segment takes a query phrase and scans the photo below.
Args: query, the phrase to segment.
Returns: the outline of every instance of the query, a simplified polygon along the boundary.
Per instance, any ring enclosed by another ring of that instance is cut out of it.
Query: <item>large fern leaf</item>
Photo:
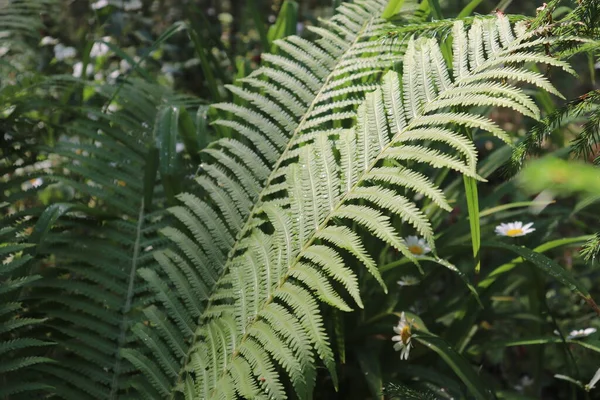
[[[214,123],[236,133],[233,137],[219,140],[203,152],[204,161],[198,179],[199,193],[178,196],[182,204],[170,210],[181,224],[163,231],[180,250],[160,252],[156,257],[163,270],[159,272],[145,270],[139,271],[159,299],[157,305],[148,309],[161,320],[150,334],[152,344],[172,351],[154,363],[147,362],[153,357],[135,348],[124,350],[123,355],[141,369],[157,391],[166,396],[185,391],[186,371],[200,360],[191,357],[193,345],[199,337],[198,324],[211,314],[218,315],[219,311],[211,306],[220,303],[214,288],[234,279],[227,273],[239,263],[233,256],[252,246],[263,250],[263,261],[268,261],[269,248],[256,241],[245,240],[254,227],[262,223],[262,204],[285,188],[282,166],[296,157],[302,142],[324,134],[338,132],[350,125],[357,106],[365,92],[375,89],[374,83],[382,70],[390,67],[403,46],[383,46],[376,38],[387,23],[378,18],[384,6],[384,1],[359,1],[353,4],[344,4],[331,20],[323,21],[323,27],[311,28],[318,38],[314,43],[295,36],[277,42],[278,55],[263,55],[265,65],[241,81],[242,86],[229,86],[230,90],[241,100],[239,104],[218,104],[213,107],[228,113],[232,118],[219,120]],[[166,367],[168,360],[184,360],[178,372]],[[215,338],[220,335],[224,321],[213,326]],[[257,285],[264,278],[275,283],[275,276],[255,276]],[[285,364],[298,366],[288,351]],[[248,273],[260,267],[252,258],[253,265],[246,265]],[[255,354],[256,365],[264,365],[263,355]],[[313,382],[309,380],[301,393],[310,393]],[[246,377],[249,370],[242,366],[237,374]],[[197,296],[200,301],[189,301],[190,294]],[[303,358],[302,365],[314,368]],[[264,343],[270,336],[260,336]],[[307,341],[304,335],[297,340]],[[170,335],[177,330],[178,336]]]
[[[287,398],[286,382],[290,383],[300,398],[310,398],[315,376],[314,357],[320,358],[329,371],[335,385],[337,381],[334,358],[324,327],[318,300],[347,312],[355,305],[362,307],[356,273],[347,267],[343,261],[348,254],[355,255],[376,278],[380,278],[363,236],[348,228],[348,223],[361,227],[359,231],[376,238],[417,262],[390,220],[390,215],[398,215],[433,245],[433,233],[427,217],[403,190],[408,189],[428,196],[442,208],[449,209],[441,190],[425,176],[409,170],[420,164],[428,168],[448,168],[477,179],[476,152],[471,142],[461,133],[461,127],[477,132],[486,131],[507,141],[509,137],[489,119],[469,110],[471,106],[509,107],[536,118],[539,110],[516,83],[527,82],[557,93],[546,78],[523,67],[523,61],[542,61],[568,69],[568,65],[545,56],[536,48],[535,33],[514,33],[506,17],[475,20],[467,33],[461,21],[454,24],[453,69],[449,72],[438,43],[431,39],[410,40],[405,54],[401,79],[393,71],[387,74],[381,87],[369,94],[358,109],[358,122],[355,128],[309,135],[293,141],[294,157],[275,171],[282,183],[269,182],[269,186],[277,186],[260,205],[261,215],[252,223],[253,229],[229,257],[228,266],[200,319],[182,389],[189,398],[261,398]]]

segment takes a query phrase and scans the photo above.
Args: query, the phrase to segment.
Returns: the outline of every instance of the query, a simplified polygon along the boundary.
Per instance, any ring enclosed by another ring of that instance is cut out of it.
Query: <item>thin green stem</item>
[[[136,231],[136,236],[128,281],[128,286],[126,300],[122,310],[122,315],[116,353],[116,361],[113,370],[113,374],[109,399],[113,400],[118,398],[118,383],[121,370],[122,358],[120,352],[126,340],[126,333],[128,329],[129,321],[129,315],[134,295],[134,286],[137,269],[144,216],[144,198],[142,197],[140,205]]]

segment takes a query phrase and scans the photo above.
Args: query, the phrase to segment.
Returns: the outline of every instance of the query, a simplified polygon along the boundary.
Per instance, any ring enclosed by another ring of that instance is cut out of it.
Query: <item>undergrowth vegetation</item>
[[[600,243],[600,95],[596,79],[600,34],[600,1],[552,1],[526,14],[512,14],[507,0],[496,10],[479,1],[354,0],[326,9],[324,19],[303,18],[307,10],[294,1],[274,2],[270,28],[263,19],[267,3],[254,0],[219,11],[173,0],[173,9],[166,14],[165,2],[97,1],[85,6],[94,31],[83,36],[70,16],[52,17],[69,8],[60,0],[10,0],[0,5],[0,207],[3,215],[0,224],[0,398],[125,399],[600,399],[599,271]],[[56,34],[61,31],[79,35],[79,41]]]

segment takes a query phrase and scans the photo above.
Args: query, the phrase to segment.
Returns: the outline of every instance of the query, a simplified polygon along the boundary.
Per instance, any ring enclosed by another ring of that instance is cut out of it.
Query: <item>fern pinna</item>
[[[509,142],[508,136],[492,120],[468,110],[473,106],[509,107],[536,119],[540,110],[516,83],[530,83],[559,95],[544,76],[523,67],[523,62],[543,62],[570,70],[569,66],[546,55],[538,48],[549,41],[521,24],[513,30],[505,16],[475,20],[467,33],[461,21],[454,24],[451,72],[435,39],[410,39],[406,50],[401,77],[391,71],[359,107],[355,128],[336,122],[328,129],[317,129],[323,120],[311,124],[317,109],[329,120],[345,119],[352,114],[328,111],[358,103],[356,99],[327,102],[332,96],[324,90],[309,92],[295,80],[278,81],[277,71],[265,68],[258,72],[276,81],[271,83],[251,77],[244,81],[265,89],[267,100],[246,93],[246,101],[256,108],[227,105],[217,106],[239,116],[239,120],[217,122],[239,131],[244,140],[222,139],[205,153],[214,161],[204,164],[197,180],[206,193],[205,200],[188,194],[179,196],[184,205],[171,210],[186,229],[167,228],[164,232],[180,249],[157,253],[163,272],[140,271],[160,300],[147,311],[155,315],[153,332],[145,332],[144,341],[148,343],[157,362],[152,364],[137,350],[125,350],[124,355],[143,372],[157,391],[174,399],[181,393],[188,399],[287,398],[291,387],[299,398],[311,398],[317,373],[315,358],[321,359],[337,387],[335,359],[324,326],[319,300],[345,312],[362,305],[356,272],[346,266],[349,255],[359,260],[386,290],[365,237],[374,237],[416,262],[389,217],[397,214],[428,240],[432,248],[434,235],[426,215],[404,192],[420,193],[445,210],[450,208],[441,189],[415,168],[448,168],[478,180],[475,148],[462,130],[485,131]],[[357,35],[350,47],[314,48],[294,37],[279,47],[304,63],[333,64],[327,51],[341,55],[356,52],[351,46],[374,46]],[[350,27],[375,26],[381,22],[369,20],[376,7],[369,2],[343,6],[341,14],[334,20],[335,31],[348,36]],[[312,68],[325,89],[335,82],[337,65],[329,75]],[[370,86],[353,84],[334,92],[334,96],[367,90]],[[288,86],[304,89],[291,96]],[[293,133],[285,134],[282,127],[287,124]],[[302,116],[297,124],[287,116]],[[337,43],[327,38],[327,47]],[[181,370],[176,360],[184,360]]]

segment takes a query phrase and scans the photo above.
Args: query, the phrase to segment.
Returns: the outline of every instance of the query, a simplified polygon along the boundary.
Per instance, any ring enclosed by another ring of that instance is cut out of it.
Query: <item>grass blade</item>
[[[175,107],[166,107],[159,111],[155,125],[154,136],[159,153],[159,170],[167,198],[170,203],[174,203],[175,199],[175,195],[179,192],[178,187],[178,183],[176,179],[178,166],[176,149],[176,145],[179,128],[179,108]]]
[[[276,21],[275,24],[270,27],[268,31],[267,36],[270,46],[271,52],[276,52],[277,47],[272,43],[276,40],[284,38],[288,36],[296,34],[297,25],[298,3],[292,0],[285,0],[281,8]]]
[[[270,47],[269,38],[268,40],[267,31],[260,12],[255,0],[248,0],[247,5],[249,12],[250,12],[255,25],[255,27],[259,34],[260,40],[264,51],[268,51]]]
[[[200,164],[199,150],[200,152],[200,139],[198,136],[199,132],[195,125],[194,121],[184,107],[179,107],[179,131],[186,150],[190,157],[196,164]]]
[[[470,16],[475,8],[483,1],[481,0],[473,0],[470,2],[464,7],[458,15],[457,18],[460,19]]]
[[[380,363],[379,358],[380,348],[372,348],[376,345],[370,342],[370,346],[358,348],[355,351],[361,370],[367,383],[373,399],[383,399],[383,383]]]
[[[187,31],[189,36],[192,41],[200,62],[201,67],[213,100],[216,102],[222,101],[217,82],[213,72],[213,67],[210,63],[207,54],[210,53],[202,39],[202,33],[193,25],[187,24]]]
[[[480,254],[481,238],[480,223],[479,206],[477,184],[476,180],[470,177],[464,176],[464,183],[466,195],[469,219],[472,245],[475,262],[475,272],[479,274],[480,268]]]
[[[405,0],[390,0],[387,5],[383,12],[381,17],[384,19],[388,19],[392,17],[398,13],[401,9],[403,5]]]

